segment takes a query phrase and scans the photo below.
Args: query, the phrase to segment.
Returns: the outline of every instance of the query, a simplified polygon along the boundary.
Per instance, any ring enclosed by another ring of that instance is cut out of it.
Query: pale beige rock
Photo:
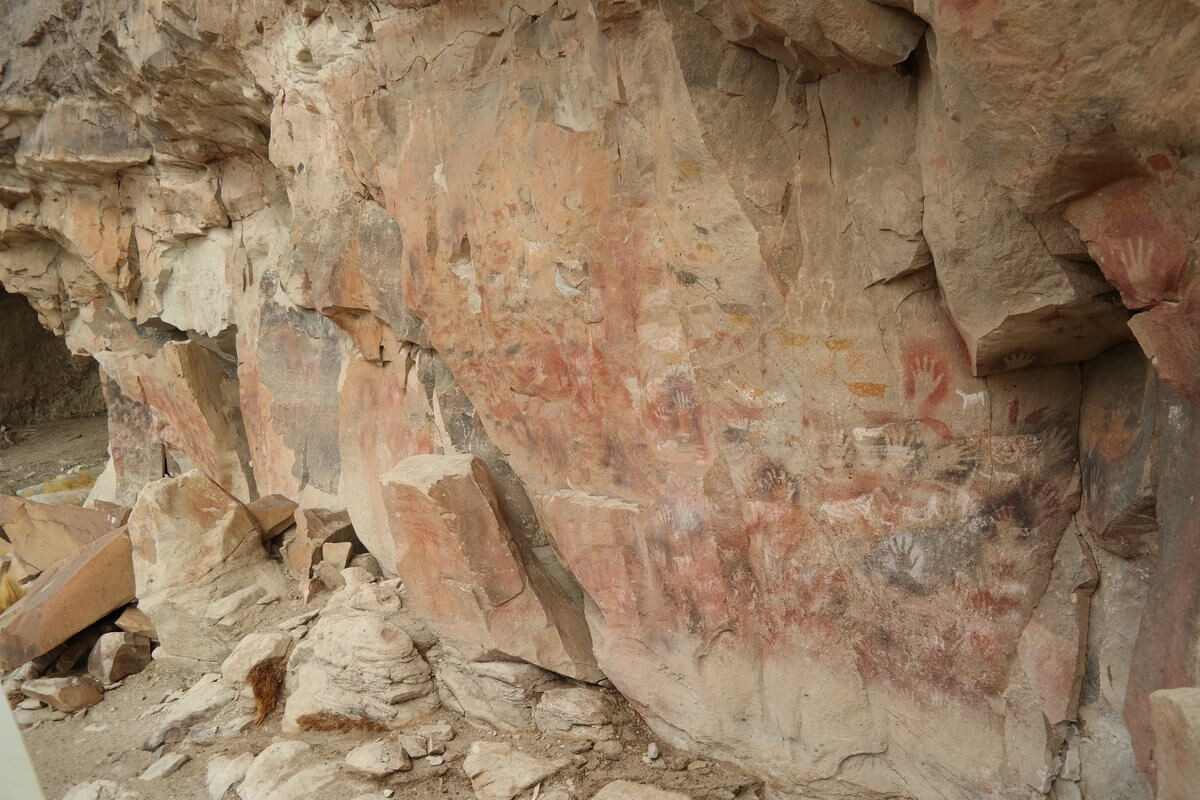
[[[243,780],[249,767],[256,757],[250,753],[244,753],[237,756],[215,756],[209,759],[206,768],[206,787],[208,792],[209,800],[221,800]]]
[[[463,763],[463,769],[471,781],[472,788],[478,800],[511,800],[524,790],[548,778],[568,764],[567,759],[549,760],[532,757],[524,753],[509,742],[475,741],[471,746]]]
[[[89,674],[102,684],[106,685],[114,683],[145,668],[151,662],[151,641],[146,637],[129,633],[108,633],[99,637],[89,656],[87,664]]]
[[[140,780],[147,781],[157,780],[171,775],[182,767],[191,759],[190,755],[183,753],[167,753],[154,762],[139,776]]]
[[[392,606],[377,606],[364,602],[356,590],[382,589],[373,585],[345,589],[332,597],[306,635],[294,648],[288,662],[287,683],[289,690],[282,723],[286,732],[323,724],[320,719],[368,719],[387,727],[401,728],[423,719],[439,706],[430,669],[408,635],[394,620],[400,604],[392,592]]]
[[[274,494],[256,499],[247,504],[246,509],[259,526],[264,542],[269,540],[280,534],[289,526],[294,523],[294,516],[298,507],[295,502],[280,494]]]
[[[21,690],[26,696],[40,701],[59,711],[66,712],[77,711],[100,702],[104,696],[103,687],[93,678],[86,676],[72,676],[57,678],[41,678],[27,681],[21,685]]]
[[[302,800],[334,791],[345,796],[354,796],[356,792],[370,788],[342,773],[334,764],[322,763],[319,750],[311,745],[301,741],[284,741],[271,744],[257,755],[246,771],[244,779],[237,792],[243,800]]]
[[[539,730],[551,734],[583,739],[600,740],[615,739],[616,733],[612,723],[612,706],[602,691],[594,687],[572,686],[551,688],[543,692],[533,710],[533,721]]]
[[[238,692],[222,681],[218,673],[207,673],[181,696],[171,702],[143,745],[143,750],[156,750],[164,744],[180,741],[191,727],[210,716],[234,700]]]
[[[349,542],[355,534],[347,512],[315,508],[298,509],[295,516],[296,526],[289,539],[285,540],[282,550],[284,563],[289,573],[297,580],[308,579],[312,570],[320,561],[322,549],[326,543]]]
[[[346,757],[346,765],[352,769],[372,777],[379,778],[385,777],[399,771],[411,770],[413,765],[409,754],[400,742],[385,739],[360,745],[349,752]]]
[[[128,633],[141,636],[157,641],[157,633],[149,617],[136,606],[130,606],[123,611],[113,623]]]
[[[593,800],[690,800],[690,796],[679,792],[665,790],[649,785],[622,780],[618,780],[607,784],[593,796]]]
[[[10,496],[0,496],[0,526],[11,543],[16,556],[40,570],[44,570],[122,525],[128,516],[129,509],[115,507],[111,510],[78,508],[44,503]]]
[[[535,666],[518,662],[469,662],[450,657],[444,657],[436,663],[436,677],[440,698],[445,705],[475,722],[499,731],[532,729],[534,725],[533,709],[540,691],[553,685],[554,676]]]

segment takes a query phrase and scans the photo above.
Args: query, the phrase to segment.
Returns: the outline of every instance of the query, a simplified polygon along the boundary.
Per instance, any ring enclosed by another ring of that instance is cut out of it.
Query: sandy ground
[[[173,775],[147,783],[138,778],[157,756],[140,748],[161,717],[157,714],[142,716],[172,692],[188,688],[194,678],[155,662],[142,673],[129,677],[99,704],[62,720],[41,722],[22,732],[48,800],[58,800],[75,783],[104,779],[113,780],[146,798],[181,800],[208,800],[205,784],[205,768],[212,756],[257,753],[275,741],[299,738],[318,746],[324,760],[341,763],[351,748],[383,736],[376,733],[281,733],[278,710],[259,727],[252,727],[234,737],[207,745],[191,742],[170,746],[167,751],[187,753],[192,759]],[[585,752],[542,787],[563,786],[573,791],[573,797],[588,798],[613,779],[633,780],[683,792],[696,800],[728,800],[755,782],[738,771],[709,760],[700,768],[694,757],[677,753],[664,746],[660,762],[652,768],[640,760],[653,736],[626,706],[617,712],[624,756],[611,762]],[[433,718],[450,722],[458,734],[447,746],[446,763],[437,767],[417,758],[413,769],[373,783],[382,798],[384,789],[394,789],[394,799],[447,798],[454,800],[473,800],[474,796],[461,762],[473,740],[509,740],[526,753],[555,758],[573,758],[572,742],[535,733],[498,735],[474,726],[455,714],[443,711]],[[357,796],[359,784],[347,776],[354,788],[344,800]],[[534,796],[531,788],[518,797],[526,800]]]
[[[20,489],[52,479],[78,466],[93,478],[101,472],[107,459],[107,419],[106,414],[78,419],[47,423],[13,429],[0,434],[0,494],[14,494]],[[10,437],[14,444],[4,446]]]

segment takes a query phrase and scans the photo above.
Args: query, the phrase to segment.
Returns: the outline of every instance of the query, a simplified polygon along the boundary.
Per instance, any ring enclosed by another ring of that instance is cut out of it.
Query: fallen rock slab
[[[319,562],[323,545],[327,543],[351,542],[355,540],[354,530],[347,512],[316,508],[299,510],[295,515],[296,528],[285,542],[281,551],[284,564],[289,574],[298,581],[309,578],[313,567]]]
[[[71,676],[67,677],[43,678],[26,681],[20,689],[26,696],[40,701],[61,712],[74,712],[100,702],[104,696],[104,689],[100,683],[88,676]]]
[[[214,673],[208,673],[169,706],[163,719],[142,745],[144,750],[152,751],[165,744],[180,741],[191,727],[200,722],[235,699],[236,691],[221,681],[221,675]]]
[[[63,796],[62,800],[131,800],[138,795],[123,790],[115,781],[100,780],[92,782],[76,784],[69,789]]]
[[[527,755],[508,742],[477,741],[472,744],[462,766],[471,781],[473,790],[478,800],[511,800],[524,790],[548,778],[563,768],[569,763],[566,759],[546,760]]]
[[[143,636],[123,632],[103,634],[97,641],[88,658],[88,672],[96,680],[105,685],[114,683],[145,668],[151,662],[151,641]]]
[[[28,594],[0,616],[0,667],[12,668],[48,652],[88,626],[134,599],[134,582],[130,539],[124,529],[118,529],[98,539],[52,567],[31,586]]]
[[[129,508],[113,506],[103,509],[56,505],[10,496],[0,496],[0,525],[18,557],[38,569],[44,570],[115,529],[124,523],[129,514]]]
[[[650,785],[621,780],[617,780],[606,785],[593,796],[592,800],[692,800],[689,796],[682,793],[660,789]]]

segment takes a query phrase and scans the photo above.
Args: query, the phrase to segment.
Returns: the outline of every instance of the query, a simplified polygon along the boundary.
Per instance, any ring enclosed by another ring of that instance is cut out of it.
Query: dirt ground
[[[281,733],[278,710],[259,727],[208,745],[188,741],[168,748],[192,757],[177,773],[150,783],[137,778],[157,757],[140,747],[161,718],[159,714],[143,715],[170,693],[188,688],[196,675],[185,675],[153,662],[144,672],[128,677],[99,704],[62,720],[41,722],[22,732],[48,800],[58,800],[73,784],[102,779],[112,780],[150,800],[208,800],[205,784],[206,765],[213,756],[259,752],[277,740],[300,739],[318,746],[325,761],[340,763],[352,748],[383,736],[377,733]],[[472,741],[505,739],[530,754],[578,761],[547,781],[542,790],[561,785],[578,798],[589,798],[611,780],[625,779],[683,792],[695,800],[729,800],[756,783],[737,770],[706,759],[701,767],[694,756],[680,754],[661,744],[663,754],[654,767],[641,761],[649,741],[657,741],[627,707],[617,713],[624,722],[618,727],[625,754],[611,762],[587,753],[572,754],[574,742],[538,734],[497,734],[475,727],[459,716],[444,710],[433,718],[453,724],[457,737],[447,745],[446,763],[437,767],[424,759],[414,760],[414,769],[374,782],[379,791],[394,789],[393,800],[421,800],[425,798],[473,800],[474,795],[461,763]],[[523,800],[533,797],[533,788],[518,796]],[[242,699],[248,711],[253,702]]]
[[[76,467],[82,467],[80,475],[87,474],[92,480],[101,472],[107,459],[107,416],[102,415],[14,428],[0,432],[0,494],[15,494],[18,490],[51,480]]]

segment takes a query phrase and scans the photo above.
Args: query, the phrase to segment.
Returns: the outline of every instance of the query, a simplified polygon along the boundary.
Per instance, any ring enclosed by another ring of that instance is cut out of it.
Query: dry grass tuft
[[[362,716],[355,718],[329,712],[319,712],[299,717],[296,721],[300,730],[305,731],[341,732],[352,731],[361,731],[382,732],[388,730],[386,726],[381,723],[366,716]]]
[[[0,613],[2,613],[19,600],[26,595],[25,590],[13,576],[9,572],[5,571],[0,577]]]
[[[286,672],[287,657],[285,656],[268,660],[254,666],[247,675],[246,682],[251,687],[256,705],[257,713],[253,724],[258,725],[276,708],[280,691]]]

